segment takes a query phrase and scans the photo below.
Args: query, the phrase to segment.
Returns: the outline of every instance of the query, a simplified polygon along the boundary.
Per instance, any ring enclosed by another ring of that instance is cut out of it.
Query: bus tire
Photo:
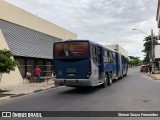
[[[127,70],[126,73],[124,76],[127,76]]]
[[[126,71],[126,77],[127,75],[128,71],[127,73]]]
[[[120,79],[124,78],[123,77],[123,70],[122,72],[122,76],[121,74]]]
[[[104,82],[102,85],[103,89],[104,88],[108,85],[108,75],[105,75]]]
[[[111,72],[108,76],[108,85],[109,87],[112,83],[112,74]]]

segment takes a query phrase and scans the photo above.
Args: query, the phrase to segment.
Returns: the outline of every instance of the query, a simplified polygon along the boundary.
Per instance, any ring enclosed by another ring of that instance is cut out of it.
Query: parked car
[[[141,65],[140,70],[140,72],[148,72],[148,66],[146,65]]]

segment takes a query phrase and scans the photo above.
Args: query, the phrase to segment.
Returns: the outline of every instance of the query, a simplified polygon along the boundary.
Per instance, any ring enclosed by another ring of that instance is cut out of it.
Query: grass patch
[[[9,96],[14,94],[10,94],[0,93],[0,98],[3,97]]]

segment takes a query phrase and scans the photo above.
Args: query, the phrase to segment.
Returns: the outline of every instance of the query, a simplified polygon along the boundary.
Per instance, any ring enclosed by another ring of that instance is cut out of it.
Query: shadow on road
[[[70,88],[66,90],[61,92],[60,94],[89,94],[100,91],[100,90],[107,89],[110,87],[112,87],[112,85],[110,86],[105,87],[107,88],[102,88],[102,86],[90,87],[77,87],[73,88],[75,87],[71,88],[73,87],[67,87]],[[113,81],[113,85],[117,83],[126,79],[127,78],[129,77],[127,76],[122,79],[114,80]]]
[[[98,92],[102,90],[106,89],[106,90],[115,85],[114,84],[116,84],[122,81],[124,81],[128,79],[128,78],[133,76],[129,75],[125,76],[124,78],[116,80],[113,80],[113,84],[111,86],[107,86],[106,88],[102,88],[102,86],[90,87],[66,87],[68,88],[63,91],[59,92],[59,94],[90,94],[96,92]]]
[[[103,88],[99,86],[95,87],[82,87],[72,88],[63,92],[59,93],[62,94],[89,94],[93,93],[102,89],[106,89],[108,87],[104,88]]]

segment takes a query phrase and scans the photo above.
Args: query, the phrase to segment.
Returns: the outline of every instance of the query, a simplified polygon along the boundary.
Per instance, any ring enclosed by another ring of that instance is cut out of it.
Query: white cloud
[[[22,0],[5,0],[34,14],[38,14],[41,17],[47,20],[67,29],[73,32],[78,34],[78,39],[89,39],[104,45],[105,44],[119,44],[123,47],[128,51],[129,55],[137,56],[143,58],[143,53],[141,52],[143,49],[143,40],[145,35],[139,31],[132,31],[133,27],[134,28],[140,29],[149,35],[151,29],[154,29],[154,34],[158,34],[157,24],[156,20],[157,0],[78,0]]]

